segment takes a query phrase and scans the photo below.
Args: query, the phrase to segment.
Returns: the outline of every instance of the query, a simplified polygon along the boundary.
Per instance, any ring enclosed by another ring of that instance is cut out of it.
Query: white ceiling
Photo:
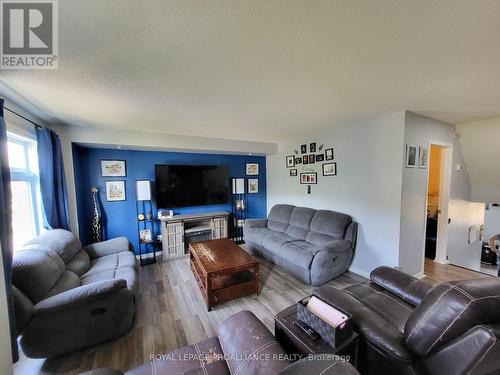
[[[293,1],[213,0],[209,1],[59,0],[59,69],[54,71],[0,71],[0,80],[9,98],[14,92],[24,98],[21,104],[49,121],[61,121],[77,125],[262,141],[278,141],[307,131],[334,126],[337,122],[406,109],[453,123],[500,116],[500,1],[437,0]]]

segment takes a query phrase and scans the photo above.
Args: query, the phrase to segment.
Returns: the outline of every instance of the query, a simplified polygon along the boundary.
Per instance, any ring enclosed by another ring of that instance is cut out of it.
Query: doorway
[[[438,229],[438,223],[439,215],[442,213],[440,205],[441,191],[442,169],[444,147],[439,145],[431,144],[430,146],[429,159],[429,169],[427,191],[427,208],[426,224],[425,257],[432,260],[435,260],[436,256]]]
[[[425,213],[425,236],[426,238],[422,256],[423,261],[427,258],[443,264],[448,263],[447,257],[448,235],[448,225],[449,223],[448,216],[451,180],[452,160],[452,144],[431,140],[429,144],[429,161],[427,179],[427,191]]]

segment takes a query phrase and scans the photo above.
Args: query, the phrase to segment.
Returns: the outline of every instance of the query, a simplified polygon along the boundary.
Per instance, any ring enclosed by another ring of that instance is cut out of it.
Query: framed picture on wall
[[[304,144],[302,145],[301,146],[301,154],[306,154],[307,152],[307,146],[308,145]]]
[[[304,155],[303,158],[303,164],[305,165],[309,163],[309,160],[308,155]]]
[[[126,160],[101,160],[101,177],[126,177]]]
[[[140,238],[141,242],[148,242],[152,240],[152,234],[150,229],[142,229],[144,230],[140,230]]]
[[[324,154],[316,154],[316,162],[320,162],[324,161]]]
[[[417,150],[417,146],[413,145],[406,145],[406,151],[405,164],[406,168],[415,168],[417,165],[417,157],[418,159]]]
[[[330,161],[328,160],[333,160],[334,158],[334,152],[333,148],[330,148],[325,150],[325,160]]]
[[[337,174],[337,163],[335,162],[331,162],[333,163],[324,163],[322,166],[322,175],[325,176],[336,176]]]
[[[310,151],[311,153],[315,153],[316,151],[316,142],[312,142],[311,144],[310,142]]]
[[[300,173],[300,184],[317,184],[317,173],[315,172],[311,172],[307,173]]]
[[[295,166],[295,159],[294,155],[291,155],[286,157],[286,166],[287,168],[291,168]]]
[[[126,199],[125,182],[124,180],[120,180],[116,181],[106,181],[106,200],[109,201],[125,201]]]
[[[296,166],[298,164],[302,164],[302,157],[298,157],[296,159],[295,157],[295,162]]]
[[[314,164],[315,162],[315,156],[316,155],[312,154],[310,155],[309,156],[309,164]]]
[[[297,176],[297,169],[290,169],[290,176],[295,177]]]
[[[258,193],[258,179],[248,179],[248,193],[250,194],[254,194]]]
[[[424,169],[426,169],[428,166],[428,160],[429,158],[428,151],[429,153],[428,148],[420,146],[419,148],[419,152],[418,167]]]
[[[259,175],[259,164],[257,163],[246,163],[246,175]]]

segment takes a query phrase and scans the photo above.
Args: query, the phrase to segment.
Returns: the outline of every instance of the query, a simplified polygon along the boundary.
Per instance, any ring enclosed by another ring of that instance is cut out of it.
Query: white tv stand
[[[225,211],[216,211],[214,212],[207,212],[191,214],[175,215],[171,217],[167,217],[161,218],[162,249],[163,259],[172,259],[185,256],[185,233],[207,230],[211,230],[211,239],[228,238],[228,219],[229,213]]]

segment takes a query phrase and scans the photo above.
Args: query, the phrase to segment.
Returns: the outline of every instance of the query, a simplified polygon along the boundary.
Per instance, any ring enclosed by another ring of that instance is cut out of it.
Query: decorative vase
[[[94,243],[102,241],[102,233],[101,216],[97,200],[97,194],[98,190],[95,186],[91,188],[92,202],[92,220],[91,222],[92,240]]]

